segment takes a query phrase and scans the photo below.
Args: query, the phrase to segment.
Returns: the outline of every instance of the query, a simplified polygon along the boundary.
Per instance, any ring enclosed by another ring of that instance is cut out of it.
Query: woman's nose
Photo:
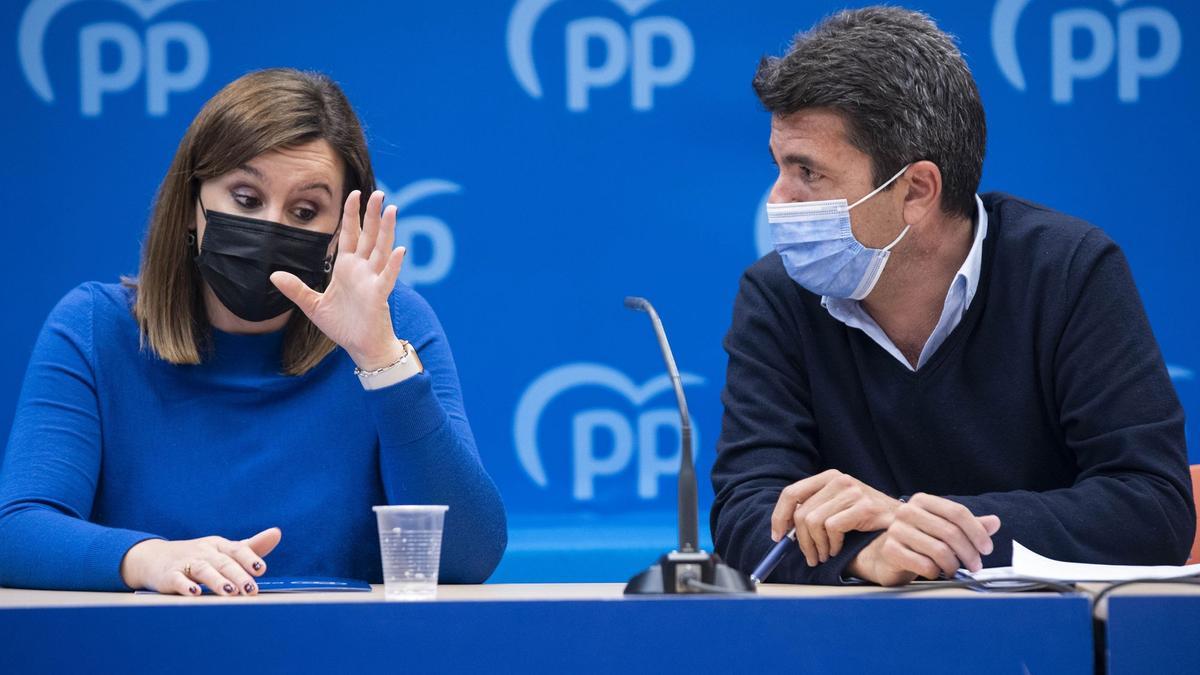
[[[264,215],[265,219],[278,223],[284,223],[286,215],[282,207],[269,206]]]

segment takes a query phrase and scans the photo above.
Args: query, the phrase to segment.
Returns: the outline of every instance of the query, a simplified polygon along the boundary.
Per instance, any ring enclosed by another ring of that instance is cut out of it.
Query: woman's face
[[[265,220],[303,229],[332,234],[341,218],[344,170],[342,162],[327,141],[319,139],[300,146],[268,152],[254,158],[232,171],[201,183],[200,198],[206,209]],[[203,240],[205,220],[202,210],[196,209],[196,228],[198,242]]]
[[[341,218],[344,192],[344,165],[327,141],[320,139],[300,146],[268,152],[258,156],[226,174],[204,181],[200,187],[200,199],[205,209],[280,223],[284,225],[329,234],[334,233]],[[210,321],[215,327],[228,332],[256,333],[274,331],[286,324],[291,311],[268,321],[250,322],[237,317],[220,302],[205,283],[205,302]],[[198,242],[203,242],[206,222],[203,210],[196,208],[195,229]],[[330,243],[327,255],[332,256],[337,242],[336,236]]]

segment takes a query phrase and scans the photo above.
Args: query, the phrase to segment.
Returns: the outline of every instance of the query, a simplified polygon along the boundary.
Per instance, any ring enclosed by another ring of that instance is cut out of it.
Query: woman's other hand
[[[151,590],[166,594],[200,595],[199,584],[205,584],[217,595],[253,595],[258,593],[258,586],[253,579],[263,575],[267,568],[264,559],[278,544],[282,537],[280,528],[269,528],[245,540],[233,541],[217,536],[212,536],[189,540],[172,541],[157,539],[142,541],[131,548],[126,554],[121,565],[122,580],[131,588]]]

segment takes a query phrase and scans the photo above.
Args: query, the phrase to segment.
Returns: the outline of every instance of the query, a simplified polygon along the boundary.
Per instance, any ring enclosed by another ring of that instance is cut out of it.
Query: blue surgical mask
[[[911,228],[907,224],[894,241],[882,249],[866,247],[854,237],[851,227],[850,210],[874,196],[900,177],[908,169],[908,164],[890,179],[851,205],[844,199],[774,204],[767,204],[767,213],[775,249],[780,255],[788,275],[800,285],[818,295],[857,300],[865,298],[875,286],[890,255],[890,251]]]

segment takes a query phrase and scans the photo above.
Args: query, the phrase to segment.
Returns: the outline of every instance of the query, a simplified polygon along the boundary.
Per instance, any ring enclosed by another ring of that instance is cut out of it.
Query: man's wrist
[[[854,577],[868,581],[872,581],[866,571],[867,565],[864,564],[863,558],[867,555],[867,551],[870,547],[861,551],[848,563],[844,571],[843,578],[848,577]]]
[[[875,574],[876,566],[876,558],[879,546],[887,535],[886,531],[882,531],[875,537],[850,560],[843,571],[843,577],[855,577],[873,583],[880,583]]]

